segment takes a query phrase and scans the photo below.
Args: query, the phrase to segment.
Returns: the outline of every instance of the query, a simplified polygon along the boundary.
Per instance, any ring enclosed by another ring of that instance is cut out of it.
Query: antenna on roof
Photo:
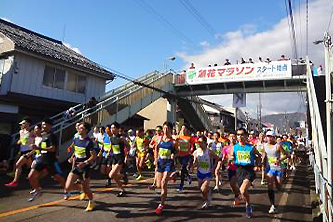
[[[62,41],[63,43],[65,39],[66,29],[66,24],[64,24],[63,32]]]

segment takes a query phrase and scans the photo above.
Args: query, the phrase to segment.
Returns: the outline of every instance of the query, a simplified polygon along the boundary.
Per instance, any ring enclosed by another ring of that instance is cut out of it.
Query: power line
[[[180,0],[180,2],[188,11],[207,31],[214,37],[215,37],[216,31],[214,29],[201,14],[199,11],[197,11],[195,7],[187,0]]]
[[[297,47],[296,35],[295,28],[293,13],[292,8],[291,0],[288,0],[288,4],[286,1],[286,5],[289,10],[287,10],[287,12],[289,15],[290,23],[290,27],[288,28],[292,28],[290,30],[292,38],[293,46],[294,56],[296,60],[298,58]]]
[[[330,27],[332,19],[333,13],[333,5],[332,5],[330,17],[329,24],[328,22],[327,32],[329,32]]]
[[[197,48],[199,47],[189,38],[184,34],[168,21],[153,8],[143,0],[138,0],[140,1],[134,1],[140,4],[139,5],[156,18],[157,18],[157,20],[165,26],[177,36],[181,39],[191,43],[193,45]]]
[[[308,38],[308,25],[309,21],[308,6],[308,0],[306,0],[306,54],[308,57],[308,41],[309,43]]]

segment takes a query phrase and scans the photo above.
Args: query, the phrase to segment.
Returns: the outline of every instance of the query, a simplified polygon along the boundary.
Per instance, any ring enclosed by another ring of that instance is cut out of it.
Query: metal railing
[[[202,122],[207,130],[213,130],[213,128],[211,120],[205,110],[203,106],[199,97],[197,96],[191,96],[193,97],[188,97],[194,102],[191,102],[191,103],[197,114],[202,121]]]
[[[307,90],[310,110],[310,114],[312,129],[312,143],[311,143],[313,151],[310,155],[310,162],[313,168],[315,177],[316,192],[319,196],[322,203],[321,210],[323,217],[324,221],[332,221],[328,219],[330,214],[329,212],[333,212],[332,205],[332,197],[329,196],[328,187],[333,186],[329,183],[327,178],[328,174],[328,168],[327,155],[327,149],[325,141],[324,132],[317,99],[316,93],[314,85],[312,73],[308,58],[307,59]],[[331,204],[328,203],[331,202]]]
[[[66,121],[71,122],[76,121],[77,117],[82,114],[85,109],[86,103],[81,103],[83,104],[78,104],[72,107],[75,111],[76,115],[70,118],[66,118],[65,116],[67,110],[61,112],[49,118],[52,120],[54,126],[58,126],[64,121]],[[98,101],[107,100],[108,98],[115,97],[117,94],[120,98],[123,93],[129,91],[127,90],[131,90],[133,91],[141,87],[137,85],[132,82],[128,82],[130,83],[125,84],[107,92],[97,100],[100,100]],[[135,81],[140,82],[146,84],[150,82],[151,78],[156,78],[156,76],[158,76],[163,75],[157,71],[152,72],[137,79],[135,79]],[[15,141],[15,137],[16,139],[20,133],[18,132],[11,135],[13,143]],[[39,122],[30,127],[31,129],[35,127],[37,125],[41,123]],[[56,128],[58,127],[53,127]]]

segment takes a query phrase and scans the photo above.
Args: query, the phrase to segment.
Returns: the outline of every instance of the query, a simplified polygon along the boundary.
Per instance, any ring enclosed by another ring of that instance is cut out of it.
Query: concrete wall
[[[167,103],[168,105],[167,99],[161,98],[160,98],[139,112],[138,114],[144,117],[150,119],[144,121],[144,129],[156,129],[154,128],[158,125],[162,125],[167,119]]]

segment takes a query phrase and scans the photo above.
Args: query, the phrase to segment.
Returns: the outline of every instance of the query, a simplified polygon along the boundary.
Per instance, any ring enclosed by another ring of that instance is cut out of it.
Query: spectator
[[[253,58],[249,58],[249,62],[247,63],[254,63],[252,59]]]
[[[280,61],[286,61],[289,60],[285,58],[285,55],[281,55],[281,57],[277,60]]]
[[[211,67],[210,63],[208,66],[209,67]]]
[[[242,59],[241,57],[241,64],[245,64],[246,62],[243,57]]]
[[[72,107],[70,108],[66,111],[65,116],[67,119],[71,119],[74,115],[75,117],[76,112],[74,108]]]
[[[270,63],[271,62],[270,58],[267,57],[265,61],[266,63]]]
[[[214,67],[218,66],[215,62]]]
[[[263,62],[262,58],[260,56],[259,58],[259,62]]]
[[[97,101],[95,97],[91,97],[87,104],[87,108],[92,108],[96,106],[98,102]]]
[[[231,63],[230,63],[229,59],[224,60],[227,61],[223,64],[226,65],[231,65]]]
[[[191,63],[191,65],[189,69],[195,69],[194,63]]]

